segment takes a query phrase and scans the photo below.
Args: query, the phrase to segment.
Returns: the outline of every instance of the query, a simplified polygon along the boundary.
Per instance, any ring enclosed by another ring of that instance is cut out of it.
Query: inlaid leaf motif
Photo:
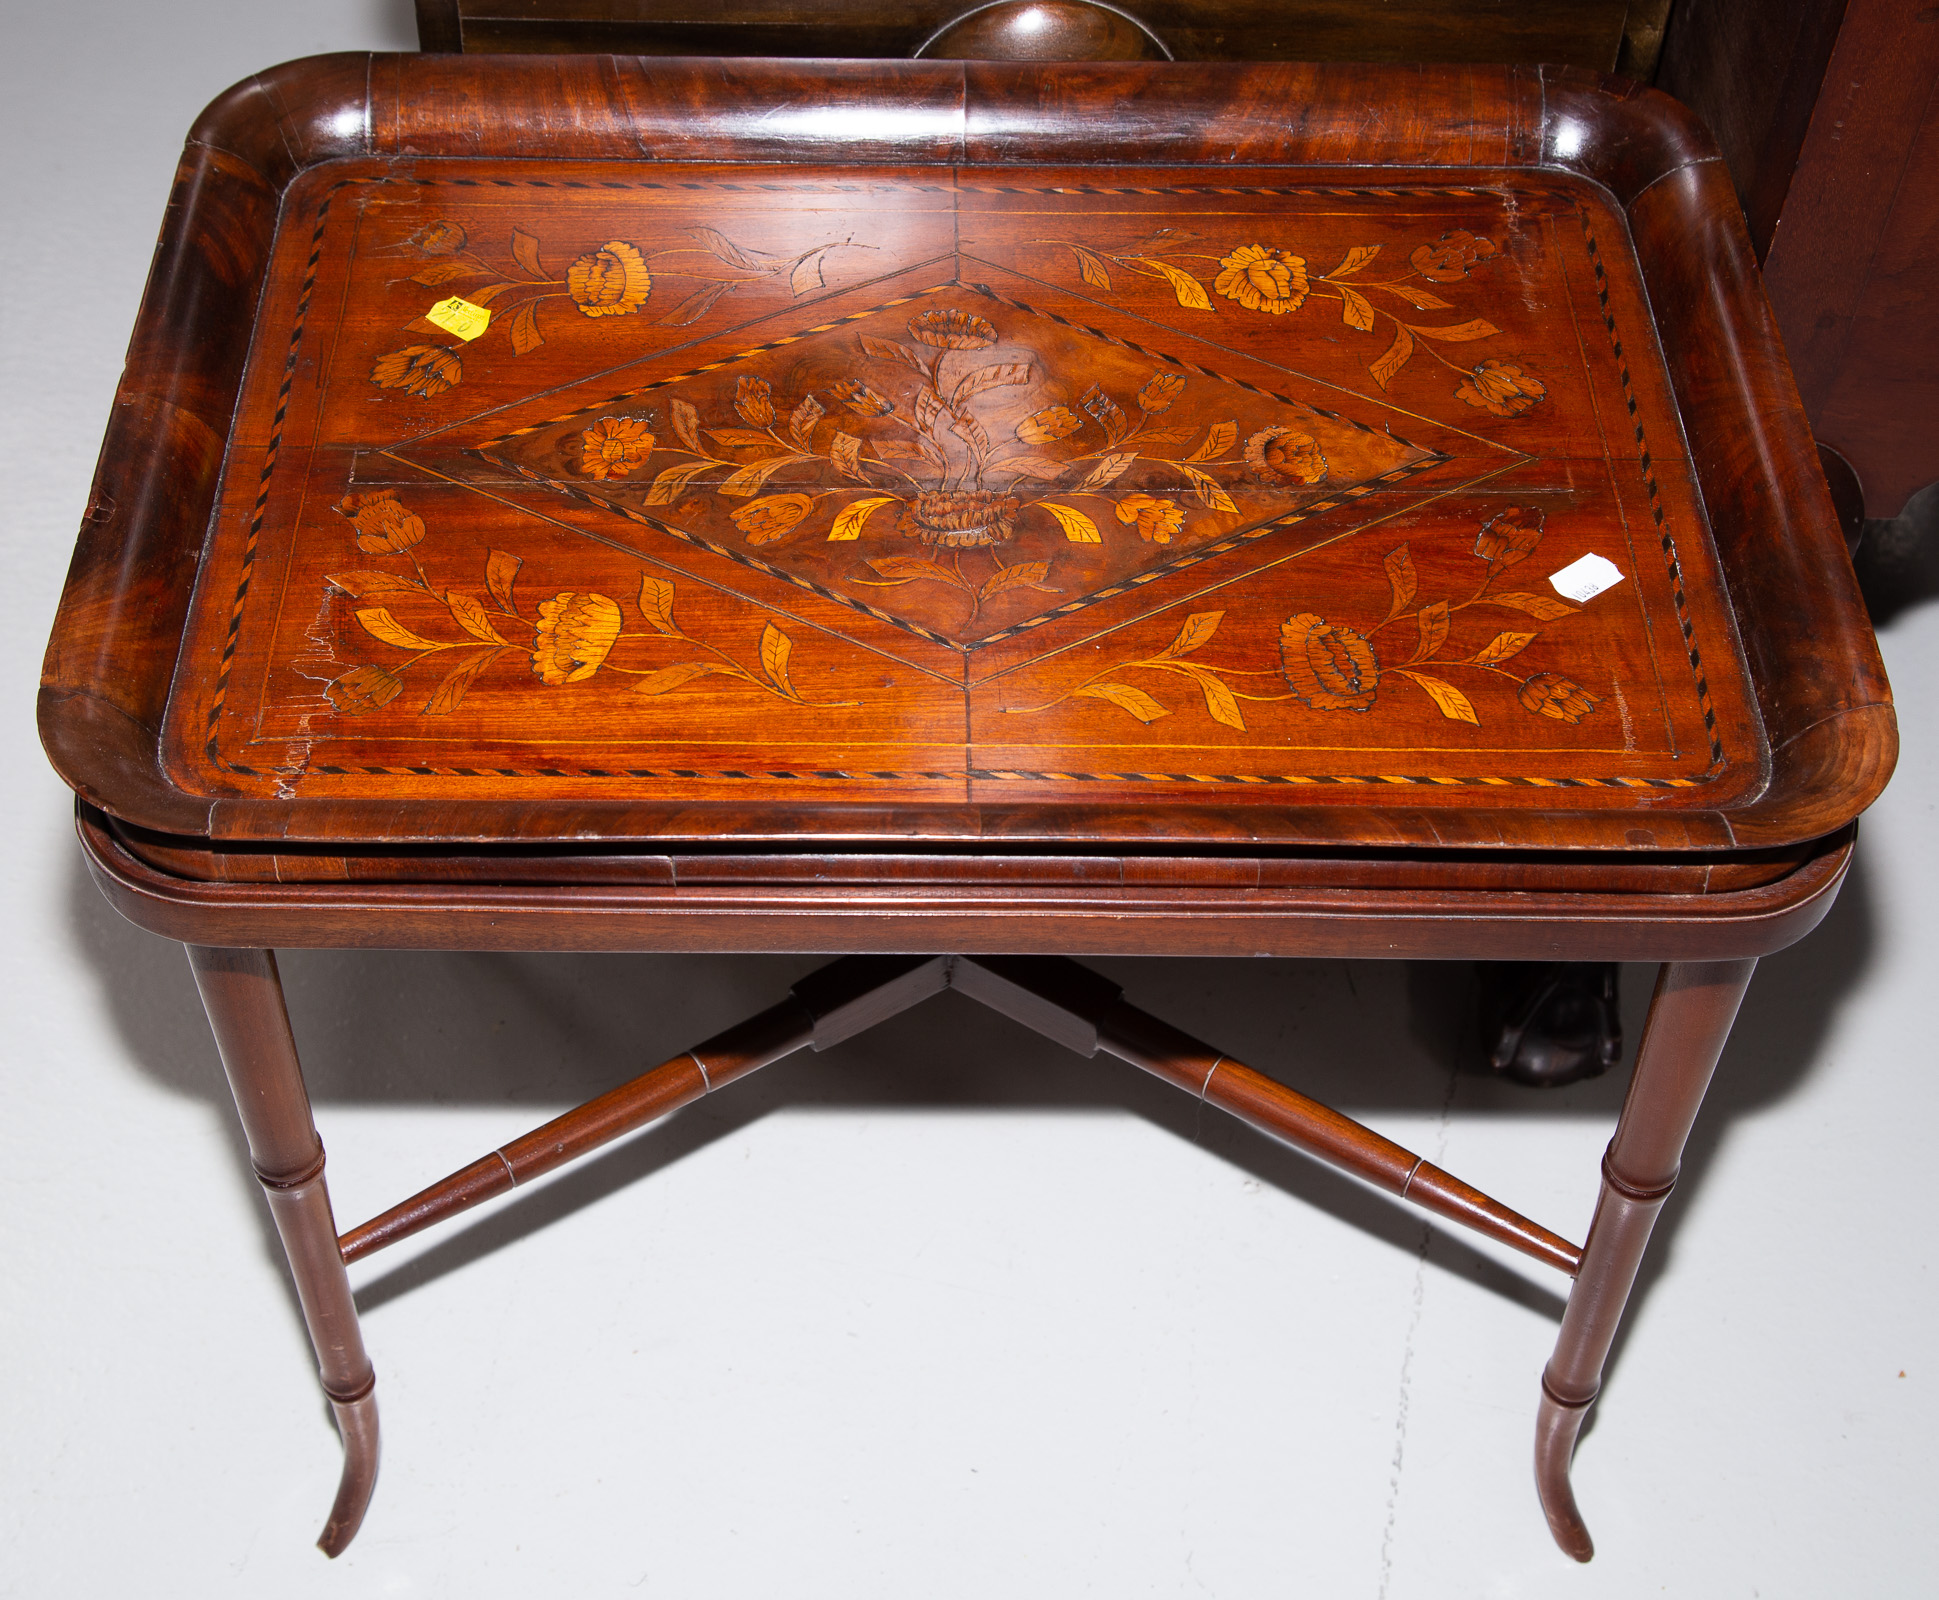
[[[1414,351],[1414,340],[1407,326],[1403,324],[1398,326],[1395,339],[1386,352],[1368,367],[1370,374],[1381,388],[1385,389],[1393,378],[1406,364]]]
[[[647,496],[646,504],[650,506],[670,504],[683,492],[693,478],[721,464],[710,460],[677,464],[663,470],[656,476]]]
[[[999,569],[978,591],[979,599],[987,599],[1014,588],[1025,587],[1054,593],[1059,591],[1043,582],[1048,572],[1049,564],[1046,560],[1020,563]]]
[[[1342,298],[1342,319],[1345,324],[1362,331],[1371,331],[1375,323],[1374,309],[1366,297],[1356,290],[1340,284],[1339,288]]]
[[[511,252],[516,262],[529,274],[535,278],[547,277],[540,258],[540,241],[533,235],[514,225],[511,235]]]
[[[1579,608],[1551,595],[1527,592],[1505,592],[1487,595],[1488,603],[1517,609],[1541,621],[1550,621],[1574,614]]]
[[[1192,676],[1202,690],[1208,714],[1217,722],[1242,731],[1246,730],[1246,724],[1236,695],[1225,682],[1210,671],[1195,671]]]
[[[920,461],[926,459],[924,451],[918,444],[892,439],[878,439],[872,442],[871,447],[876,457],[886,461]]]
[[[446,260],[432,265],[413,275],[411,281],[426,286],[437,286],[468,277],[480,275],[489,269],[467,262]]]
[[[1424,689],[1445,718],[1478,726],[1479,720],[1472,705],[1460,691],[1445,681],[1420,673],[1403,669],[1396,669],[1399,675],[1410,679]]]
[[[708,435],[718,446],[726,448],[766,448],[773,450],[787,448],[778,443],[772,435],[761,429],[723,428],[707,430]]]
[[[1494,325],[1484,320],[1476,319],[1463,323],[1444,327],[1434,328],[1410,325],[1414,333],[1445,342],[1467,342],[1491,336],[1501,331]]]
[[[768,270],[766,260],[760,255],[743,249],[718,230],[711,227],[702,226],[690,229],[690,234],[719,259],[744,271],[763,272]]]
[[[1237,506],[1225,489],[1211,475],[1180,461],[1178,465],[1193,483],[1196,497],[1211,510],[1227,513],[1236,513]]]
[[[373,665],[361,665],[326,686],[326,695],[339,711],[347,715],[360,716],[379,710],[400,695],[404,685],[399,678]]]
[[[1080,246],[1070,245],[1071,250],[1078,260],[1080,273],[1084,282],[1098,288],[1107,290],[1111,288],[1111,281],[1104,261],[1095,253]]]
[[[448,591],[444,597],[446,605],[455,619],[465,631],[481,641],[502,645],[508,643],[493,625],[487,612],[482,604],[470,596],[456,591]]]
[[[1236,420],[1226,420],[1211,426],[1204,441],[1183,460],[1190,462],[1208,462],[1228,454],[1236,441],[1238,428]]]
[[[520,285],[510,282],[500,282],[480,286],[467,290],[465,297],[477,304],[487,306],[501,294]]]
[[[1445,640],[1449,625],[1449,604],[1445,599],[1421,608],[1417,615],[1419,630],[1419,641],[1413,660],[1424,660],[1436,653]]]
[[[724,495],[751,496],[757,493],[780,468],[813,458],[803,454],[787,454],[775,456],[743,466],[719,485],[718,492]]]
[[[867,476],[861,462],[862,441],[856,436],[843,432],[837,432],[832,439],[829,449],[829,456],[836,469],[845,476],[858,481],[867,482]]]
[[[411,580],[381,571],[361,569],[341,574],[327,575],[326,582],[357,599],[373,594],[416,591],[419,586]]]
[[[1431,292],[1416,285],[1406,284],[1392,284],[1387,286],[1395,292],[1410,301],[1416,308],[1426,310],[1440,310],[1451,309],[1450,303]]]
[[[864,352],[876,358],[897,362],[926,375],[926,369],[919,355],[911,348],[901,343],[861,334],[859,343]]]
[[[969,373],[956,384],[948,400],[951,409],[958,410],[971,398],[991,388],[1022,385],[1030,381],[1032,369],[1029,363],[1004,363],[985,366]]]
[[[509,334],[515,355],[523,355],[543,344],[544,340],[538,326],[535,302],[528,301],[518,306],[513,313],[509,325]]]
[[[932,579],[956,583],[955,574],[927,558],[918,556],[891,556],[869,559],[868,566],[887,582],[877,586],[891,586],[912,581]]]
[[[1203,285],[1188,273],[1156,258],[1138,257],[1138,263],[1154,269],[1166,279],[1173,291],[1177,303],[1183,308],[1209,312],[1212,308]]]
[[[1225,614],[1223,610],[1191,614],[1186,619],[1172,642],[1153,659],[1166,660],[1179,658],[1199,648],[1214,636]]]
[[[376,608],[356,611],[356,619],[365,630],[382,641],[409,651],[426,651],[441,648],[438,642],[418,635],[399,622],[388,609]]]
[[[1380,253],[1381,245],[1363,245],[1351,248],[1347,255],[1330,276],[1336,278],[1351,276],[1369,265]]]
[[[1531,632],[1504,632],[1500,633],[1470,659],[1470,663],[1477,666],[1492,665],[1511,658],[1532,643],[1539,635]]]
[[[514,598],[514,582],[523,563],[522,557],[501,550],[493,549],[488,554],[486,573],[488,590],[504,610],[515,613],[517,609]]]
[[[1413,599],[1418,590],[1418,579],[1408,545],[1404,543],[1387,554],[1382,562],[1392,588],[1392,600],[1387,615],[1389,619],[1400,614]]]
[[[680,300],[656,320],[659,325],[673,327],[691,326],[710,310],[714,304],[736,285],[728,282],[715,282],[701,286]]]
[[[639,608],[646,621],[663,635],[677,636],[681,633],[674,620],[673,607],[676,588],[671,581],[644,573],[638,599]]]
[[[802,400],[791,415],[789,422],[790,434],[803,450],[809,449],[814,425],[824,416],[824,407],[811,395]]]
[[[792,647],[791,639],[769,621],[764,627],[760,642],[760,657],[763,669],[771,681],[790,696],[795,692],[789,678],[789,659]]]
[[[790,275],[790,290],[793,295],[798,296],[825,285],[822,268],[825,252],[817,251],[797,262]]]
[[[443,715],[455,710],[462,701],[483,669],[496,659],[500,651],[495,648],[476,651],[448,674],[422,709],[425,715]]]
[[[698,678],[715,673],[725,673],[729,670],[716,662],[693,661],[676,664],[650,673],[640,678],[633,688],[636,693],[655,696],[668,693]]]
[[[1101,534],[1092,519],[1071,507],[1047,501],[1039,503],[1041,509],[1051,514],[1060,525],[1069,543],[1101,544]]]
[[[1139,458],[1136,450],[1109,454],[1103,458],[1072,492],[1082,492],[1100,489],[1115,480]]]
[[[990,437],[980,422],[972,415],[966,413],[954,416],[950,424],[949,431],[965,441],[979,457],[987,457],[991,446]]]
[[[1083,685],[1072,692],[1073,697],[1086,697],[1102,699],[1122,708],[1142,722],[1148,724],[1169,713],[1168,709],[1143,691],[1130,684],[1114,681]]]
[[[918,426],[926,431],[932,431],[945,410],[941,399],[932,388],[925,384],[915,395],[915,413]]]
[[[998,464],[1003,469],[1041,480],[1049,480],[1060,476],[1070,463],[1039,455],[1023,455],[1006,458]]]
[[[871,513],[880,507],[895,502],[896,496],[879,496],[855,501],[843,510],[835,520],[828,537],[828,541],[852,541],[860,536],[864,524]]]
[[[700,441],[698,411],[689,401],[676,397],[671,402],[672,425],[675,433],[685,447],[696,454],[704,454]]]

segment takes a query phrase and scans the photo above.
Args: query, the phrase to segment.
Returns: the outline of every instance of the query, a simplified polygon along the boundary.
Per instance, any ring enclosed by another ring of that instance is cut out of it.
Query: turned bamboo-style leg
[[[322,1386],[336,1416],[346,1454],[337,1496],[317,1544],[330,1557],[342,1553],[359,1529],[375,1483],[380,1449],[373,1372],[364,1348],[324,1180],[325,1155],[313,1123],[273,953],[255,949],[225,949],[191,945],[186,947],[234,1097],[255,1167],[285,1249],[317,1356]]]
[[[1581,1562],[1593,1557],[1593,1544],[1575,1502],[1569,1479],[1571,1455],[1587,1411],[1596,1398],[1604,1365],[1656,1218],[1676,1179],[1684,1145],[1756,965],[1749,961],[1666,964],[1660,972],[1636,1065],[1618,1125],[1603,1161],[1603,1184],[1554,1352],[1543,1374],[1535,1447],[1536,1484],[1554,1537],[1563,1550]]]

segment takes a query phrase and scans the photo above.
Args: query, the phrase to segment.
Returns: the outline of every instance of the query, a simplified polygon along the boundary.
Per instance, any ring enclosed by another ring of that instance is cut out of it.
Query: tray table
[[[1588,1559],[1567,1465],[1655,1215],[1757,957],[1804,935],[1826,909],[1896,749],[1890,698],[1726,177],[1702,133],[1666,98],[1586,74],[1549,70],[359,57],[299,61],[238,85],[191,131],[44,673],[40,722],[102,889],[135,922],[187,943],[345,1437],[345,1478],[321,1542],[334,1555],[354,1536],[376,1477],[376,1404],[344,1265],[799,1048],[827,1046],[950,986],[1086,1052],[1104,1051],[1575,1277],[1537,1413],[1537,1485],[1559,1544]],[[1663,971],[1587,1241],[1580,1248],[1346,1119],[1130,1007],[1072,952],[1659,961]],[[845,956],[772,1008],[339,1235],[271,952],[277,946],[834,952]]]

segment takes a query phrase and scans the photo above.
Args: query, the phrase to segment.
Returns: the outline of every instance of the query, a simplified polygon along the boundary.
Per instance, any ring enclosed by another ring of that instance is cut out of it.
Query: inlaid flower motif
[[[1464,278],[1472,266],[1498,254],[1494,241],[1465,230],[1455,230],[1443,234],[1435,244],[1418,246],[1410,255],[1410,262],[1418,273],[1431,281],[1448,282]]]
[[[396,491],[388,489],[344,497],[336,509],[351,520],[359,549],[373,555],[401,553],[417,545],[426,535],[426,526],[421,518],[398,502]]]
[[[1285,252],[1274,252],[1260,245],[1246,245],[1222,258],[1213,284],[1217,292],[1250,310],[1280,315],[1297,309],[1308,295],[1308,275],[1304,258]]]
[[[1518,365],[1490,359],[1482,362],[1457,387],[1455,393],[1468,404],[1485,409],[1498,416],[1508,417],[1522,415],[1540,402],[1546,395],[1546,385]]]
[[[772,400],[771,384],[764,378],[743,376],[738,379],[734,404],[738,413],[751,427],[763,428],[772,424],[775,416]]]
[[[909,333],[919,341],[933,347],[951,349],[967,349],[986,348],[996,343],[997,335],[994,326],[982,316],[954,308],[923,311],[908,323]]]
[[[1042,444],[1060,440],[1076,432],[1082,425],[1082,419],[1065,406],[1051,406],[1032,413],[1016,425],[1014,432],[1019,439],[1030,444]]]
[[[1555,673],[1541,673],[1527,679],[1518,690],[1519,703],[1527,710],[1573,725],[1600,704],[1600,700],[1566,677]]]
[[[891,414],[895,410],[892,402],[859,380],[845,379],[834,384],[830,391],[850,412],[861,417],[877,417]]]
[[[651,274],[639,250],[627,242],[614,240],[595,252],[578,257],[567,270],[567,289],[583,315],[593,317],[634,313],[649,297],[652,286]]]
[[[600,594],[566,592],[540,602],[536,643],[532,653],[533,671],[544,683],[554,686],[588,679],[601,667],[621,632],[621,610],[616,602]]]
[[[778,538],[793,528],[807,515],[814,503],[810,496],[798,493],[783,493],[764,497],[730,511],[731,519],[753,545],[764,544]]]
[[[1136,402],[1143,411],[1154,414],[1166,411],[1184,387],[1186,380],[1182,375],[1167,373],[1154,373],[1137,393]]]
[[[467,231],[457,223],[440,218],[430,223],[420,230],[407,242],[426,255],[449,255],[463,249],[467,243]]]
[[[1545,516],[1537,507],[1514,507],[1499,513],[1483,524],[1475,544],[1475,556],[1491,564],[1506,567],[1516,564],[1533,552],[1542,538]]]
[[[376,666],[364,665],[353,669],[327,686],[326,693],[338,710],[348,715],[361,715],[379,709],[397,697],[404,687],[400,679]]]
[[[1173,501],[1134,493],[1124,497],[1116,506],[1116,515],[1121,524],[1135,525],[1140,538],[1149,543],[1168,544],[1183,525],[1185,511]]]
[[[1368,639],[1350,628],[1334,626],[1318,615],[1303,612],[1284,621],[1281,630],[1282,673],[1296,697],[1315,709],[1365,711],[1374,703],[1379,675],[1378,663]]]
[[[411,345],[380,356],[372,366],[371,381],[380,387],[403,390],[427,398],[440,394],[462,381],[462,362],[456,352],[439,346]]]
[[[995,545],[1010,540],[1022,505],[1017,497],[984,490],[925,491],[908,502],[898,530],[927,544],[959,549]]]
[[[581,471],[598,480],[627,476],[650,457],[657,443],[644,419],[607,417],[581,433]]]
[[[1275,476],[1291,478],[1308,485],[1326,478],[1328,470],[1327,462],[1316,440],[1311,434],[1284,427],[1263,429],[1249,437],[1244,448],[1245,459],[1254,470],[1269,478]]]

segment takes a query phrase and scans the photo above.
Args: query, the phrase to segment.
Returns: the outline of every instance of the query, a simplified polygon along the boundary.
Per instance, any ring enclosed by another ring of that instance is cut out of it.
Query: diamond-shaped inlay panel
[[[590,407],[478,446],[484,459],[546,485],[655,523],[689,541],[958,648],[988,644],[1192,564],[1447,458],[1392,433],[1234,377],[1124,342],[987,291],[958,285],[891,303],[680,376],[621,402]]]

